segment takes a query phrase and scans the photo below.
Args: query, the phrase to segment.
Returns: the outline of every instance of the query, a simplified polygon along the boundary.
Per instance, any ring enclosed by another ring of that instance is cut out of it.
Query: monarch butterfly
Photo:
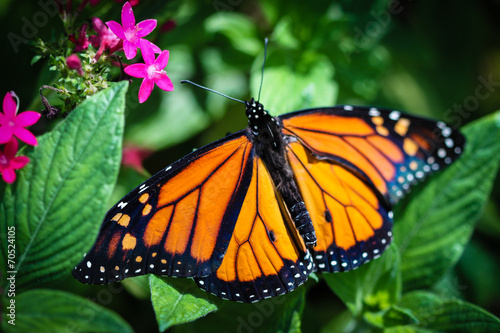
[[[245,103],[249,127],[194,151],[156,174],[133,190],[108,211],[94,245],[72,272],[83,283],[102,284],[149,273],[179,277],[193,277],[200,288],[223,298],[243,302],[253,302],[289,292],[305,282],[311,272],[346,272],[379,257],[392,240],[393,206],[409,191],[410,187],[430,174],[451,164],[462,152],[465,142],[464,136],[444,123],[404,114],[395,110],[347,105],[303,110],[273,117],[266,111],[261,103],[252,99]]]

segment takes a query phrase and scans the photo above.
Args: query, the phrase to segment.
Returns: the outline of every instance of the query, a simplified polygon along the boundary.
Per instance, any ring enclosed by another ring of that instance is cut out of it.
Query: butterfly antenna
[[[258,101],[259,103],[260,99],[260,96],[263,83],[263,79],[264,73],[265,64],[267,56],[267,51],[268,39],[266,36],[265,40],[264,57],[263,66],[262,64],[261,81],[258,96],[257,102]]]
[[[222,96],[227,98],[241,103],[246,104],[244,101],[231,97],[222,93],[209,88],[203,86],[193,82],[189,80],[182,80],[179,82],[184,83],[188,83],[203,89]]]

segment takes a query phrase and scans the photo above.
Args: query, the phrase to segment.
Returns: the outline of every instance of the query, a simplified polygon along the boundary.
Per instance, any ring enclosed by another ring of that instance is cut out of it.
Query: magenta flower
[[[78,56],[79,55],[73,54],[66,58],[66,63],[69,69],[74,69],[77,71],[78,75],[83,76],[84,74],[81,62]]]
[[[4,181],[8,183],[12,183],[16,180],[16,175],[14,170],[23,168],[29,161],[29,158],[25,156],[15,156],[18,150],[18,144],[17,140],[13,139],[6,144],[3,153],[0,149],[0,172]]]
[[[144,174],[146,171],[143,165],[143,161],[153,153],[153,150],[147,149],[149,148],[144,148],[130,144],[125,144],[123,148],[122,155],[122,159],[121,164],[129,167],[133,169],[142,174]]]
[[[140,43],[143,37],[144,37],[150,33],[156,28],[157,22],[155,19],[144,20],[136,25],[135,22],[135,17],[130,3],[126,2],[123,7],[121,17],[123,26],[115,21],[108,21],[107,25],[116,36],[123,40],[123,46],[126,58],[130,60],[136,56],[137,52],[137,48],[141,48]],[[155,53],[160,53],[161,49],[153,44],[153,49]]]
[[[117,37],[99,18],[93,16],[92,21],[92,25],[94,29],[98,35],[90,36],[90,41],[93,46],[99,50],[96,53],[95,59],[98,60],[101,56],[104,51],[109,49],[109,55],[121,49],[123,45],[122,40]]]
[[[14,100],[12,95],[16,95],[12,92],[10,92],[5,95],[3,102],[3,113],[0,113],[0,145],[11,141],[14,136],[28,144],[36,146],[37,144],[37,139],[31,132],[24,128],[32,125],[38,121],[41,115],[40,113],[32,111],[23,112],[17,115],[18,106]]]
[[[145,62],[146,63],[132,64],[124,69],[125,73],[133,77],[140,78],[144,78],[139,91],[139,102],[142,103],[148,99],[155,84],[161,89],[167,91],[172,91],[174,88],[172,83],[166,72],[163,70],[167,65],[170,51],[166,50],[161,53],[155,61],[155,58],[152,43],[143,39],[141,42],[141,46],[142,56]]]

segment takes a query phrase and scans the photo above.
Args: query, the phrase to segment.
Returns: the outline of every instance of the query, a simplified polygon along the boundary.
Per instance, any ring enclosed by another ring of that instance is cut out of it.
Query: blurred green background
[[[155,89],[148,102],[139,105],[137,98],[140,80],[135,80],[130,87],[127,99],[125,144],[154,151],[143,163],[151,175],[198,147],[245,127],[246,121],[241,104],[178,82],[184,78],[241,99],[257,97],[262,63],[264,38],[270,39],[260,102],[274,115],[302,108],[340,104],[372,105],[405,110],[411,113],[443,120],[458,127],[500,109],[500,2],[492,0],[459,2],[445,1],[310,1],[306,2],[231,0],[196,1],[155,1],[141,0],[134,10],[137,20],[156,18],[159,26],[151,36],[157,45],[170,51],[170,60],[166,69],[175,86],[175,91],[170,93]],[[56,14],[43,24],[39,14],[46,2],[0,0],[0,26],[3,49],[0,55],[0,94],[14,90],[21,100],[21,109],[41,110],[38,89],[55,78],[44,60],[30,66],[34,53],[29,43],[13,42],[22,39],[28,42],[38,35],[49,40],[61,27]],[[497,178],[491,198],[468,247],[458,264],[435,289],[445,296],[462,298],[486,309],[496,315],[500,315],[498,279],[500,275],[500,212],[499,208],[500,184]],[[68,275],[67,279],[53,288],[76,292],[116,311],[139,332],[153,332],[158,329],[147,292],[140,283],[128,282],[129,293],[121,291],[121,286],[84,286]],[[334,314],[342,312],[346,307],[328,288],[323,281],[309,288],[302,324],[303,331],[318,331],[330,322]],[[82,21],[96,15],[103,20],[120,20],[121,3],[103,0],[97,6],[85,8],[81,15]],[[145,178],[128,168],[123,168],[111,205]],[[40,135],[55,123],[44,119],[32,129]],[[26,22],[35,23],[35,32],[26,27]]]

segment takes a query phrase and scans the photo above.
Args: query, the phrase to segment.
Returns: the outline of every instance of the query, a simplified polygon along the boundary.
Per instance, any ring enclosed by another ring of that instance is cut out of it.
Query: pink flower
[[[121,17],[123,26],[115,21],[108,21],[107,25],[116,36],[123,40],[123,46],[126,58],[130,60],[136,56],[137,52],[137,48],[141,48],[140,43],[142,39],[141,37],[144,37],[150,33],[156,28],[157,22],[155,19],[144,20],[136,25],[135,22],[135,17],[130,3],[126,2],[123,7]],[[154,44],[153,49],[155,53],[160,53],[161,49]]]
[[[66,58],[66,62],[67,66],[71,69],[75,69],[77,71],[78,75],[83,76],[84,72],[83,71],[81,62],[78,56],[79,55],[73,54]]]
[[[74,51],[76,52],[80,52],[85,50],[88,48],[89,42],[87,36],[87,23],[84,23],[81,28],[79,32],[79,36],[77,40],[73,34],[72,34],[68,36],[69,40],[76,44]]]
[[[105,50],[109,50],[109,55],[121,49],[123,45],[121,40],[97,17],[92,17],[92,25],[94,29],[98,35],[94,35],[90,37],[90,41],[93,46],[98,49],[95,58],[97,61],[101,56]]]
[[[162,26],[161,24],[160,31],[163,33],[169,32],[169,31],[173,30],[176,26],[177,25],[175,21],[173,20],[167,20]]]
[[[153,151],[149,149],[136,146],[128,144],[125,144],[122,154],[122,162],[121,160],[122,165],[130,167],[143,175],[145,171],[143,164],[144,159],[145,159],[153,153]]]
[[[12,92],[10,92],[5,95],[3,102],[3,113],[0,113],[0,145],[9,142],[15,136],[26,143],[35,146],[37,145],[37,139],[31,132],[24,128],[32,125],[38,121],[41,115],[38,112],[30,111],[23,112],[17,115],[18,106],[14,100],[12,95],[16,95]]]
[[[132,64],[124,69],[125,73],[133,77],[140,78],[144,78],[139,91],[139,102],[142,103],[148,99],[155,84],[161,89],[167,91],[172,91],[174,88],[172,82],[163,69],[167,66],[170,51],[166,50],[161,53],[156,60],[152,45],[152,43],[146,40],[141,40],[141,46],[142,56],[145,62],[146,63]]]
[[[3,153],[0,149],[0,172],[4,181],[8,183],[12,183],[16,180],[16,175],[14,170],[23,168],[29,161],[29,158],[25,156],[15,156],[18,150],[18,144],[17,140],[13,139],[6,144]]]

